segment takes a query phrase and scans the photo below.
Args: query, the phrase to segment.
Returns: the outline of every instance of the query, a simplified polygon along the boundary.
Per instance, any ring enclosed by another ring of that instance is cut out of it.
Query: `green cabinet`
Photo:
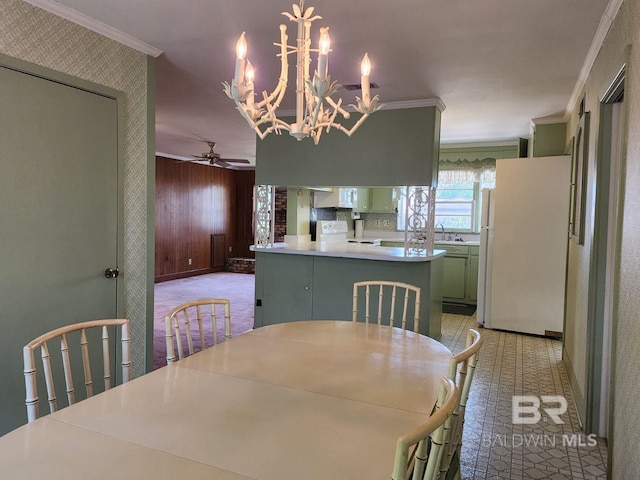
[[[371,206],[371,212],[376,213],[396,213],[394,202],[393,188],[370,188]]]
[[[366,188],[358,188],[357,193],[356,204],[353,211],[360,212],[370,212],[371,208],[370,189]]]
[[[256,327],[262,326],[264,318],[271,319],[270,323],[280,323],[312,318],[313,266],[313,257],[300,255],[261,254],[257,253],[256,257],[260,257],[260,262],[256,262],[256,292],[262,292],[256,295]]]
[[[470,247],[469,263],[468,266],[467,281],[468,289],[467,287],[468,298],[471,302],[476,303],[477,301],[478,279],[478,270],[479,260],[478,247]]]
[[[447,255],[444,259],[443,268],[443,274],[442,295],[447,298],[462,301],[465,299],[466,287],[465,282],[467,266],[467,258]]]
[[[351,321],[353,305],[353,282],[372,279],[406,282],[421,287],[420,323],[419,332],[437,339],[440,335],[442,310],[440,290],[440,278],[442,274],[441,258],[422,262],[381,261],[357,258],[271,253],[256,250],[256,270],[254,327],[258,328],[266,325],[303,320],[340,320]]]
[[[404,242],[392,241],[385,240],[381,240],[381,241],[380,245],[383,247],[404,247]]]
[[[452,303],[477,304],[478,269],[479,259],[479,246],[440,244],[436,243],[435,248],[448,251],[444,257],[443,268],[442,293],[443,301]]]

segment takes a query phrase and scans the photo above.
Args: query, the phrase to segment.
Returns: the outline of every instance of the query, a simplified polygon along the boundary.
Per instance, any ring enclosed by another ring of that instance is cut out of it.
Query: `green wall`
[[[256,158],[256,183],[264,185],[367,186],[412,185],[435,185],[437,170],[434,166],[439,156],[440,121],[441,109],[436,106],[379,111],[369,117],[351,137],[337,131],[324,132],[317,146],[312,139],[297,141],[285,131],[280,135],[270,134],[263,140],[257,139]],[[357,120],[358,114],[353,114],[350,122]]]
[[[122,173],[122,187],[124,191],[123,246],[124,261],[118,266],[126,274],[122,281],[123,315],[131,321],[131,350],[132,372],[135,377],[146,372],[145,362],[150,368],[152,357],[153,297],[153,246],[154,150],[155,113],[154,80],[155,60],[144,54],[21,0],[0,0],[0,23],[3,28],[0,41],[0,54],[59,72],[122,92],[124,96],[121,124],[124,143],[122,154],[125,169]]]
[[[539,157],[565,155],[566,139],[566,123],[555,123],[553,124],[542,124],[536,125],[534,134],[532,154],[533,157]]]

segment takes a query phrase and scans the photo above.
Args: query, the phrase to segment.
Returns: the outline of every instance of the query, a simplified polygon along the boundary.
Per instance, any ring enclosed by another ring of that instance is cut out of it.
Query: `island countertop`
[[[368,245],[337,242],[309,242],[304,244],[292,245],[284,243],[275,243],[273,247],[269,248],[256,247],[254,244],[250,248],[251,251],[263,253],[303,255],[350,258],[383,261],[406,262],[428,262],[445,255],[446,251],[435,249],[430,252],[405,252],[405,249],[401,247],[385,247]]]

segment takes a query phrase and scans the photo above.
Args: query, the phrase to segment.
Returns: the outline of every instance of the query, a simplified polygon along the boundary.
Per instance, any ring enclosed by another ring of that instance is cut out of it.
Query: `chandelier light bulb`
[[[369,58],[367,53],[365,53],[361,65],[361,74],[368,77],[370,74],[371,70],[371,66]]]
[[[245,32],[243,32],[237,42],[236,47],[236,51],[237,59],[241,60],[245,58],[247,51],[247,45],[245,37]]]
[[[247,61],[245,72],[245,76],[247,84],[248,83],[253,83],[254,79],[254,70],[251,63]]]
[[[362,100],[366,106],[370,101],[370,83],[369,76],[371,69],[370,61],[367,53],[365,53],[361,65],[361,78]]]
[[[323,27],[325,28],[321,28],[321,32],[319,44],[320,46],[320,53],[323,54],[328,54],[330,49],[330,38],[328,32],[328,27]]]
[[[321,27],[320,30],[319,51],[318,64],[318,75],[321,79],[325,79],[327,75],[328,71],[328,54],[330,46],[330,40],[328,32],[328,27]]]

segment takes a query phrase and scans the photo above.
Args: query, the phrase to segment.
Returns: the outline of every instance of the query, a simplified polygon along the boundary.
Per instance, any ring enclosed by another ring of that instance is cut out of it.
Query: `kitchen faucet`
[[[444,224],[438,223],[440,224],[436,224],[435,227],[437,230],[438,226],[439,226],[441,230],[442,236],[441,240],[445,240],[445,229],[443,225]]]

